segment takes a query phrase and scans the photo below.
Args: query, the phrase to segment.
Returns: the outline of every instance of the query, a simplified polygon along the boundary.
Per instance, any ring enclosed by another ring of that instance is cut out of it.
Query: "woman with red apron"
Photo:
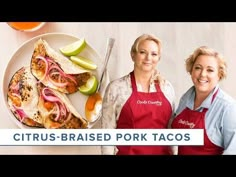
[[[131,95],[123,107],[120,114],[119,119],[117,123],[117,127],[122,129],[127,128],[135,128],[139,129],[146,128],[152,129],[159,128],[157,129],[163,128],[167,128],[169,120],[171,116],[172,111],[171,106],[160,89],[158,84],[155,84],[157,92],[148,93],[138,92],[137,89],[133,72],[129,75],[131,75],[131,82],[133,91]],[[170,148],[167,146],[118,146],[118,155],[121,154],[166,154],[164,155],[170,154]],[[155,104],[149,104],[151,103],[157,103]]]
[[[131,56],[134,63],[134,70],[127,75],[113,81],[107,86],[103,101],[102,114],[102,128],[116,129],[155,129],[168,128],[169,121],[174,112],[174,101],[175,95],[174,90],[170,82],[162,78],[156,69],[157,64],[160,58],[161,46],[160,40],[152,35],[144,34],[136,39],[131,49]],[[167,155],[171,154],[170,147],[166,146],[102,146],[102,154],[131,155]]]
[[[202,46],[194,51],[194,52],[186,61],[186,67],[191,76],[194,85],[181,97],[179,105],[176,111],[176,115],[170,127],[177,129],[181,128],[184,129],[204,129],[204,145],[200,146],[178,146],[178,155],[211,155],[232,154],[236,154],[236,105],[235,100],[219,88],[218,82],[226,76],[226,65],[222,57],[214,50],[204,46]]]

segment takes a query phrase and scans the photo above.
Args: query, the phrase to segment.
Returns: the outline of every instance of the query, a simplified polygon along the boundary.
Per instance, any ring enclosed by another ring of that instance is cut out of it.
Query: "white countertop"
[[[0,28],[1,38],[0,42],[1,50],[1,54],[2,56],[0,61],[1,81],[1,87],[2,83],[4,72],[11,57],[18,48],[21,45],[28,40],[35,36],[47,33],[57,32],[70,34],[76,36],[80,39],[83,35],[88,40],[92,39],[91,41],[95,40],[91,45],[96,48],[100,56],[103,56],[105,51],[107,36],[103,35],[98,35],[94,40],[92,36],[98,33],[97,28],[92,27],[90,28],[97,31],[95,32],[89,31],[85,31],[85,29],[89,28],[86,24],[72,23],[47,23],[44,27],[37,31],[33,32],[24,32],[16,31],[12,29],[5,23],[0,23]],[[100,146],[0,146],[0,154],[91,154],[100,154]],[[5,129],[19,128],[10,118],[9,113],[3,99],[1,94],[1,99],[0,103],[1,109],[0,128]],[[100,128],[100,121],[93,127],[96,128]],[[84,30],[80,33],[80,26],[83,26]],[[2,87],[1,92],[2,94]]]

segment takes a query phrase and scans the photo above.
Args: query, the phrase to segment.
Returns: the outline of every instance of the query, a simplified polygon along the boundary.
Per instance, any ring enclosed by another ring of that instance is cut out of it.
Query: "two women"
[[[107,87],[103,102],[103,111],[102,128],[106,128],[115,129],[115,128],[128,129],[136,128],[141,129],[153,129],[168,128],[169,119],[173,118],[171,128],[183,128],[204,129],[204,146],[178,146],[178,155],[207,155],[236,154],[236,101],[220,88],[219,82],[227,76],[227,67],[224,58],[215,50],[205,46],[197,48],[186,60],[186,70],[191,76],[193,85],[181,98],[175,112],[174,107],[175,92],[170,82],[164,79],[157,70],[156,67],[160,60],[161,52],[161,41],[152,35],[144,34],[139,37],[135,40],[130,52],[134,65],[134,69],[125,76],[111,82]],[[102,146],[102,154],[106,154],[129,155],[133,154],[137,155],[141,154],[166,155],[172,154],[170,147],[166,146]],[[154,102],[159,104],[146,104],[149,102]],[[174,110],[175,116],[173,119]]]

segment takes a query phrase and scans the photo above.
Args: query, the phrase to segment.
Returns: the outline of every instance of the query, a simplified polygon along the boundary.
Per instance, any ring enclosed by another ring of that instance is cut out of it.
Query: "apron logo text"
[[[147,100],[149,101],[145,100],[137,100],[137,104],[151,104],[159,106],[163,105],[161,104],[163,103],[159,101],[155,101]]]
[[[180,119],[178,122],[179,124],[183,124],[184,125],[189,126],[189,128],[194,128],[195,126],[196,125],[192,122],[191,122],[184,120]]]

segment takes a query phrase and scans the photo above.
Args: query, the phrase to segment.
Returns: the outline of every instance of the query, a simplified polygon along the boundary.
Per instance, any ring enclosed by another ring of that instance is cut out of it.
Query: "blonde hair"
[[[131,49],[130,53],[131,57],[138,52],[139,45],[144,41],[149,40],[149,41],[153,41],[157,44],[158,48],[159,61],[160,59],[160,58],[162,50],[162,44],[161,40],[152,34],[143,34],[137,38],[134,42],[131,48]],[[161,86],[165,81],[165,79],[161,76],[160,72],[156,71],[155,72],[153,75],[152,81],[153,80],[155,82],[159,83]]]
[[[206,46],[202,46],[198,48],[185,60],[186,68],[187,72],[191,74],[193,67],[194,64],[197,58],[201,55],[212,56],[216,58],[218,62],[219,66],[219,73],[218,73],[220,80],[226,78],[227,74],[227,65],[225,60],[223,56],[219,53],[213,49]]]
[[[162,44],[161,40],[154,36],[155,35],[149,34],[144,34],[140,36],[139,36],[134,42],[131,48],[130,55],[131,53],[131,57],[133,53],[134,54],[138,52],[138,48],[141,42],[148,40],[153,41],[157,44],[158,48],[158,53],[159,57],[161,56],[162,48]]]

